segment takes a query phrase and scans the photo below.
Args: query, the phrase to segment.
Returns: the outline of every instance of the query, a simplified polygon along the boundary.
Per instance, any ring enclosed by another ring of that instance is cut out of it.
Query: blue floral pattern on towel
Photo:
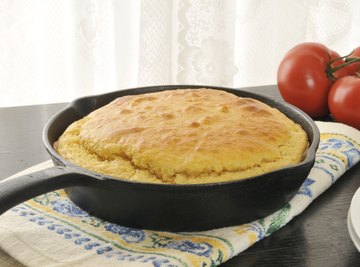
[[[144,240],[145,239],[145,235],[144,231],[120,226],[116,224],[109,223],[105,223],[104,228],[108,231],[118,235],[125,241],[128,243],[138,243]]]
[[[311,198],[312,198],[313,194],[310,188],[310,187],[315,181],[315,180],[308,177],[304,182],[300,189],[299,190],[297,194],[301,195],[305,195]]]

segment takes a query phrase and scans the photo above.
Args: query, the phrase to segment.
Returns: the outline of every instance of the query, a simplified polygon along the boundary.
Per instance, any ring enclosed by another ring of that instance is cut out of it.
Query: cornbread
[[[254,99],[238,97],[223,90],[204,89],[182,89],[135,95],[123,96],[98,109],[81,119],[71,124],[54,145],[56,151],[66,159],[84,168],[100,173],[129,180],[152,183],[189,184],[229,181],[254,176],[300,162],[307,148],[307,135],[301,127],[278,110]]]

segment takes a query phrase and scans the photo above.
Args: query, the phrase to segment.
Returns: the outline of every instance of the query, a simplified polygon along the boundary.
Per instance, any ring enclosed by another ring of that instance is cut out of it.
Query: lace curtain
[[[266,0],[172,0],[115,1],[101,0],[0,0],[0,106],[6,106],[69,101],[77,97],[139,86],[167,84],[197,84],[239,87],[272,84],[276,84],[276,70],[281,59],[288,49],[300,42],[309,41],[318,41],[343,54],[349,53],[354,48],[360,45],[360,2],[348,0],[300,0],[294,1],[280,0],[276,1]]]

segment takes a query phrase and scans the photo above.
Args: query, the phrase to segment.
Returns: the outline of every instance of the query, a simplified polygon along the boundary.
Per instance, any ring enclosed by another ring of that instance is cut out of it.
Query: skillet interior
[[[207,86],[159,86],[129,89],[96,96],[87,97],[76,100],[53,117],[45,127],[43,138],[46,147],[56,165],[71,167],[90,176],[96,177],[96,183],[89,186],[82,186],[70,187],[66,189],[68,195],[78,206],[99,217],[125,226],[138,228],[173,231],[186,231],[203,230],[245,223],[266,216],[280,208],[292,198],[307,176],[315,161],[315,152],[319,142],[319,133],[315,124],[306,114],[294,107],[277,100],[264,96],[245,91],[227,88]],[[276,108],[301,125],[308,134],[309,146],[306,157],[301,163],[262,175],[237,181],[207,184],[184,185],[150,184],[134,182],[127,180],[115,179],[109,176],[97,174],[74,165],[64,159],[53,150],[52,145],[64,131],[68,125],[118,97],[130,94],[138,94],[166,90],[204,87],[224,90],[239,96],[255,98]]]

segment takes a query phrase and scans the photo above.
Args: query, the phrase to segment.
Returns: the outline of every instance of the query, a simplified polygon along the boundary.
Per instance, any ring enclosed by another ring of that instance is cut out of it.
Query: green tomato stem
[[[360,62],[360,58],[350,58],[346,60],[345,63],[344,63],[333,68],[330,68],[330,72],[331,74],[343,68],[356,62]]]
[[[360,57],[352,58],[348,58],[348,54],[347,56],[343,57],[336,58],[328,62],[327,65],[326,74],[328,78],[331,82],[334,82],[338,79],[334,76],[334,72],[335,72],[343,68],[356,62],[360,62]],[[344,63],[333,68],[331,66],[332,63],[338,60],[344,59],[342,58],[345,58],[345,62]]]

